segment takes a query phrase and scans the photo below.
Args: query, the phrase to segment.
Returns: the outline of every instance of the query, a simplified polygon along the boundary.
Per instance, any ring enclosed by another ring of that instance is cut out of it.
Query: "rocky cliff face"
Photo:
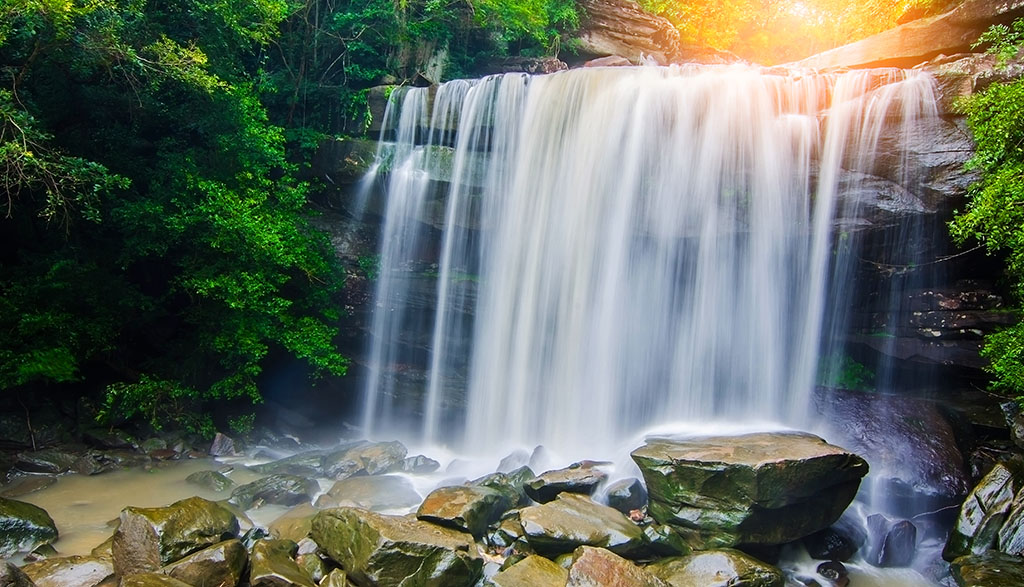
[[[860,41],[825,52],[800,61],[794,65],[818,69],[845,67],[859,68],[888,66],[897,67],[913,67],[940,55],[948,55],[966,52],[982,33],[994,24],[1007,23],[1024,14],[1024,0],[968,0],[953,10],[938,16],[916,20]]]

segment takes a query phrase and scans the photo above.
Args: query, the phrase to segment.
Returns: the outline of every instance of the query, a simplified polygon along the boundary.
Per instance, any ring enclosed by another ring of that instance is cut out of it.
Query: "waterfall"
[[[382,182],[386,200],[364,416],[366,434],[447,443],[465,452],[538,444],[585,456],[606,454],[625,438],[649,426],[674,422],[766,423],[808,428],[810,400],[823,354],[840,351],[856,251],[836,245],[857,216],[856,177],[870,177],[882,131],[911,132],[916,121],[935,114],[932,80],[920,72],[881,70],[826,74],[741,67],[587,68],[543,76],[511,74],[394,92],[372,181]],[[420,363],[426,376],[399,391],[385,369],[409,361]],[[437,304],[423,312],[423,280],[429,283]]]

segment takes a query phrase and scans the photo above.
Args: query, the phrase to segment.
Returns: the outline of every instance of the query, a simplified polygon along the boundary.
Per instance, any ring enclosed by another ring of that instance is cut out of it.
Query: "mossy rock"
[[[556,563],[539,555],[529,555],[493,576],[490,582],[497,587],[565,587],[568,577],[568,572]]]
[[[699,552],[685,557],[675,557],[663,559],[647,566],[648,571],[676,587],[704,587],[710,585],[742,585],[746,587],[783,587],[786,579],[780,570],[739,551],[731,549],[719,549]]]
[[[617,510],[595,502],[585,496],[572,493],[561,493],[555,500],[545,504],[523,508],[519,513],[525,535],[529,543],[540,555],[551,556],[572,552],[580,546],[592,546],[605,548],[617,554],[632,558],[646,556],[650,543],[642,530]]]
[[[417,512],[418,519],[469,533],[476,537],[482,536],[490,524],[498,520],[513,504],[505,494],[491,488],[479,486],[449,486],[436,489],[430,493],[420,506]]]
[[[163,566],[179,560],[188,555],[223,541],[238,537],[239,523],[234,514],[218,504],[198,497],[192,497],[164,507],[152,508],[129,507],[122,510],[119,526],[114,535],[112,547],[114,566],[118,574],[124,577],[131,575],[157,571]]]
[[[52,558],[25,565],[22,569],[37,587],[62,587],[86,585],[90,586],[99,585],[111,579],[114,574],[114,568],[110,559],[88,556],[71,556],[60,558]]]
[[[248,562],[248,554],[243,544],[237,539],[221,542],[192,554],[165,567],[163,573],[191,585],[220,585],[233,586],[239,583]]]
[[[245,509],[260,501],[270,504],[278,505],[291,506],[310,501],[320,490],[319,484],[315,481],[304,477],[282,474],[275,474],[238,487],[232,491],[229,501]]]
[[[25,552],[30,551],[43,544],[51,543],[58,538],[58,531],[53,520],[44,509],[29,503],[4,498],[0,498],[0,557],[7,557],[19,552]]]
[[[350,580],[359,585],[416,585],[420,587],[457,587],[474,585],[482,574],[483,561],[471,536],[464,533],[407,517],[388,516],[356,508],[341,507],[320,512],[312,521],[312,538],[329,557],[347,571]]]
[[[205,471],[199,471],[191,474],[186,477],[186,482],[217,492],[222,492],[232,488],[235,484],[235,482],[223,474],[216,471],[209,470]]]
[[[264,539],[256,542],[252,548],[250,580],[251,587],[275,587],[279,585],[288,585],[296,587],[316,587],[306,571],[297,564],[294,558],[297,552],[297,544],[290,540],[270,540]]]

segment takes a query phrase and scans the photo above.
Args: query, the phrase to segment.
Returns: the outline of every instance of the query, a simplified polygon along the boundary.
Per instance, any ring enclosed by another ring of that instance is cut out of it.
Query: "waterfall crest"
[[[567,453],[600,454],[644,427],[675,421],[769,422],[805,428],[823,346],[842,328],[847,257],[832,248],[838,219],[856,218],[858,202],[843,198],[849,187],[847,168],[869,173],[882,130],[936,115],[931,78],[917,72],[882,70],[829,74],[688,66],[584,69],[543,76],[511,74],[394,92],[374,174],[387,195],[364,418],[367,434],[448,443],[463,451],[540,443]],[[417,396],[397,392],[382,367],[405,360],[396,349],[400,337],[419,340],[427,375]],[[436,275],[436,310],[425,316],[410,309],[410,273]]]

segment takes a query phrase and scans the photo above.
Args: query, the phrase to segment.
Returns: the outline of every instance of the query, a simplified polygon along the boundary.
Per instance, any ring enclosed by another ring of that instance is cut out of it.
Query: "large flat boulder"
[[[682,557],[673,557],[660,560],[648,566],[647,570],[673,586],[682,587],[702,587],[710,585],[742,585],[746,587],[782,587],[785,583],[784,574],[778,569],[734,549],[718,549],[705,551]]]
[[[483,563],[471,535],[407,517],[389,516],[355,508],[343,507],[321,511],[312,521],[311,537],[328,556],[346,570],[349,580],[360,586],[379,585],[409,585],[447,587],[469,586],[475,584],[482,572]]]
[[[702,549],[740,545],[765,545],[786,543],[826,528],[836,521],[852,500],[869,468],[862,458],[810,434],[777,432],[733,436],[701,437],[678,440],[654,438],[630,454],[642,471],[649,494],[649,513],[657,522],[674,526],[694,548]]]
[[[563,493],[549,503],[520,509],[520,520],[528,542],[539,554],[550,556],[572,552],[580,546],[591,546],[605,548],[619,555],[630,557],[644,556],[649,548],[649,542],[643,530],[615,509],[597,503],[582,495],[570,493]]]
[[[110,559],[88,556],[72,556],[47,559],[25,565],[22,569],[26,575],[30,578],[36,587],[95,587],[111,579],[114,574],[114,569]]]

